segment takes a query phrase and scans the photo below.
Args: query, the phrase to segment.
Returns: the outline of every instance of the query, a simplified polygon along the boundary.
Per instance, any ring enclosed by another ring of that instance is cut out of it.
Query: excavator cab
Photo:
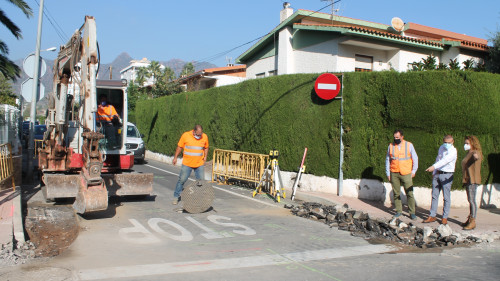
[[[112,105],[119,117],[120,118],[112,118],[105,120],[96,116],[96,127],[98,132],[103,134],[104,138],[100,139],[99,144],[99,149],[103,154],[104,158],[103,165],[103,172],[119,169],[130,169],[132,166],[126,167],[130,161],[126,161],[123,156],[127,154],[125,145],[126,141],[126,130],[123,128],[127,121],[127,106],[126,83],[118,80],[96,80],[96,87],[97,103],[101,102],[101,97],[105,97],[107,104]],[[109,107],[105,109],[109,111]],[[131,161],[133,165],[133,158]],[[121,163],[125,161],[127,163]]]

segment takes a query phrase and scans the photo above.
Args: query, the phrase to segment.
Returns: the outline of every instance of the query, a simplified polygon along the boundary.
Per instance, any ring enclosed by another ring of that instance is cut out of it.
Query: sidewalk
[[[22,226],[21,211],[21,201],[20,190],[18,186],[15,191],[12,189],[8,189],[0,191],[0,245],[3,244],[12,243],[14,239],[20,242],[24,242],[24,231]]]
[[[346,197],[340,197],[334,194],[318,192],[304,192],[298,191],[296,197],[301,200],[306,201],[311,201],[326,204],[348,204],[349,208],[361,211],[369,214],[373,218],[377,218],[390,219],[395,213],[394,206],[386,205],[380,202],[366,200],[362,199]],[[476,229],[470,231],[462,230],[461,224],[467,219],[469,212],[469,208],[451,208],[448,220],[448,224],[454,232],[479,236],[486,234],[494,235],[496,240],[500,238],[500,209],[496,208],[488,209],[478,209],[476,221],[477,226]],[[428,218],[429,210],[417,206],[416,213],[418,220],[412,221],[409,217],[406,206],[403,206],[403,216],[400,217],[401,220],[407,223],[411,222],[418,227],[423,227],[428,226],[434,228],[438,227],[441,220],[442,209],[438,209],[438,222],[422,224],[423,219]]]

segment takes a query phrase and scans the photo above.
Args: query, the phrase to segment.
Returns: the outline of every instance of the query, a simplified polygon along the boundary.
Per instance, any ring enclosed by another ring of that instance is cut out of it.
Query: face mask
[[[400,144],[401,143],[401,139],[394,139],[394,143],[396,144]]]
[[[106,106],[107,102],[106,101],[102,101],[101,104],[102,106]]]
[[[198,140],[202,138],[201,134],[200,136],[198,136],[195,134],[192,135],[196,138],[194,139],[197,139]]]
[[[451,143],[445,143],[443,144],[445,148],[445,149],[449,149],[453,146],[452,145]]]
[[[469,148],[471,148],[469,144],[464,144],[464,150],[467,151],[471,149]]]

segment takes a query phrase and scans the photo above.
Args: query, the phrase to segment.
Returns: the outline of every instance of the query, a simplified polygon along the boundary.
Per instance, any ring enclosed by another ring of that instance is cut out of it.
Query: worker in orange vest
[[[118,120],[121,124],[121,120],[115,108],[115,107],[107,102],[107,97],[105,94],[101,94],[103,95],[100,95],[100,102],[98,106],[97,119],[97,121],[110,123],[114,121],[112,120]]]
[[[202,125],[196,124],[193,130],[183,133],[177,145],[177,146],[172,163],[176,165],[178,156],[182,150],[183,152],[182,165],[177,184],[174,193],[174,199],[173,204],[176,205],[180,200],[180,195],[183,189],[183,185],[187,180],[193,170],[194,170],[196,179],[204,180],[204,163],[206,162],[208,153],[209,143],[207,135],[203,132]]]
[[[117,142],[117,137],[118,131],[114,124],[118,126],[122,123],[121,119],[116,110],[115,107],[107,102],[107,96],[103,93],[99,98],[100,103],[99,103],[97,112],[96,121],[100,123],[105,134],[105,138],[109,144],[108,147],[111,148],[115,148],[119,146]]]
[[[393,218],[400,217],[402,213],[401,192],[401,185],[403,185],[407,199],[409,215],[412,220],[416,220],[417,218],[415,214],[415,201],[413,193],[413,184],[412,179],[415,175],[418,168],[418,157],[412,143],[404,140],[404,136],[402,130],[394,130],[394,141],[389,144],[388,150],[386,156],[386,175],[391,183],[394,195],[394,202],[396,209],[396,213]]]

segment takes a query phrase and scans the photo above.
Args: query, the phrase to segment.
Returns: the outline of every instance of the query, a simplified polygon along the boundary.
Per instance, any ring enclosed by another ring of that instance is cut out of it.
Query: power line
[[[240,45],[236,47],[234,47],[226,51],[221,52],[211,56],[197,60],[193,63],[193,66],[196,66],[202,63],[206,62],[210,62],[219,58],[237,49],[249,44],[266,36],[270,34],[272,32],[268,32],[268,33],[264,35],[247,42]],[[308,17],[325,9],[341,1],[342,0],[337,0],[323,7],[318,10],[312,12],[304,17]]]
[[[61,39],[63,45],[64,44],[65,44],[67,40],[68,37],[64,32],[57,22],[52,16],[48,10],[47,6],[45,4],[44,7],[43,13],[47,19],[54,29],[59,38]],[[37,0],[34,0],[39,7],[41,6]]]

